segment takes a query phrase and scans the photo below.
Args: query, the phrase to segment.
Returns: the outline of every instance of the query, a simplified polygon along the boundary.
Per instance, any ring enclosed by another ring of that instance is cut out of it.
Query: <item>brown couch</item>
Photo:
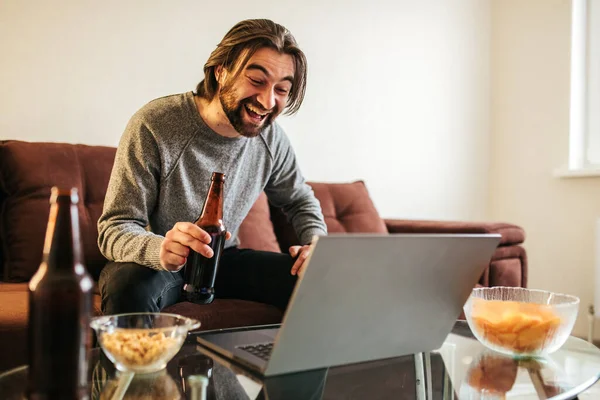
[[[42,247],[49,211],[49,195],[51,186],[76,187],[80,194],[79,214],[86,265],[96,280],[106,261],[98,250],[96,222],[101,213],[104,196],[115,154],[115,148],[54,143],[33,143],[17,141],[0,141],[0,371],[26,362],[27,313],[28,301],[27,283],[41,261]],[[310,183],[322,206],[329,232],[475,233],[493,232],[502,233],[502,241],[480,281],[483,286],[526,286],[527,280],[526,252],[520,244],[524,241],[524,232],[520,227],[501,223],[475,223],[393,220],[383,220],[377,212],[362,181],[348,183]],[[213,304],[207,306],[179,303],[164,310],[200,319],[203,329],[208,329],[280,322],[282,314],[272,306],[249,301],[216,299]],[[285,251],[298,241],[293,230],[280,210],[270,207],[264,194],[258,200],[240,228],[241,247],[274,251]],[[99,314],[99,296],[95,295],[95,311]]]

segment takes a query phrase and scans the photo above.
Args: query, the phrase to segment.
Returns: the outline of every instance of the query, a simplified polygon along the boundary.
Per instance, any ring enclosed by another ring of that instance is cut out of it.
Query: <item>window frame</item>
[[[587,130],[588,110],[588,63],[589,59],[588,42],[589,20],[588,5],[590,0],[572,0],[571,23],[570,95],[569,118],[569,140],[568,163],[566,168],[562,168],[556,171],[555,175],[559,177],[583,177],[600,176],[600,164],[591,163],[588,158],[588,134]]]

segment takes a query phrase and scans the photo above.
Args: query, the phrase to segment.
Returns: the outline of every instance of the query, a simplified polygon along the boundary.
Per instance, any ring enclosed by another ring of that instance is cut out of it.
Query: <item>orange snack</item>
[[[142,329],[128,329],[126,330],[116,330],[111,333],[106,333],[101,336],[100,340],[106,350],[110,353],[120,362],[128,366],[137,366],[148,365],[156,361],[161,358],[164,352],[181,343],[179,339],[168,337],[162,332],[155,332]]]
[[[561,323],[560,317],[555,314],[549,305],[526,303],[511,301],[483,300],[485,299],[473,299],[472,321],[478,333],[489,342],[517,353],[532,353],[542,348],[544,344],[553,339],[557,329]]]

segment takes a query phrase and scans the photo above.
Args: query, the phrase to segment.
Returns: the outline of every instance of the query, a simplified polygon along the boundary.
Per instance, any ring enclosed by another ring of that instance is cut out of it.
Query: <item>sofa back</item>
[[[8,282],[23,282],[29,280],[41,262],[44,237],[49,214],[49,202],[51,186],[57,186],[78,189],[80,197],[79,213],[85,264],[92,275],[97,279],[106,261],[97,247],[97,221],[101,214],[104,198],[116,152],[114,147],[78,145],[73,144],[12,141],[0,141],[0,262],[1,280]],[[321,204],[329,232],[388,232],[385,224],[378,214],[362,181],[348,183],[323,183],[309,182]],[[299,243],[294,231],[281,210],[270,206],[264,192],[253,206],[238,232],[241,247],[269,251],[287,251],[288,247]]]
[[[80,201],[79,206],[80,226],[85,263],[89,271],[96,276],[106,262],[97,245],[97,230],[96,223],[102,211],[104,198],[116,150],[110,147],[51,143],[33,143],[17,141],[1,141],[0,146],[0,264],[4,281],[20,282],[29,280],[41,262],[44,238],[48,220],[50,191],[52,186],[78,189]]]

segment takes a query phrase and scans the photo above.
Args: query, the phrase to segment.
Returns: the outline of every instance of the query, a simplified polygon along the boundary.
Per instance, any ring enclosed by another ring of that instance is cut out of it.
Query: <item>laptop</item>
[[[299,278],[287,308],[281,325],[268,326],[261,329],[216,330],[198,334],[197,343],[221,359],[238,364],[263,377],[394,357],[435,350],[440,347],[452,328],[472,290],[480,278],[501,238],[498,234],[333,234],[315,237],[313,249],[306,262],[304,274]]]

